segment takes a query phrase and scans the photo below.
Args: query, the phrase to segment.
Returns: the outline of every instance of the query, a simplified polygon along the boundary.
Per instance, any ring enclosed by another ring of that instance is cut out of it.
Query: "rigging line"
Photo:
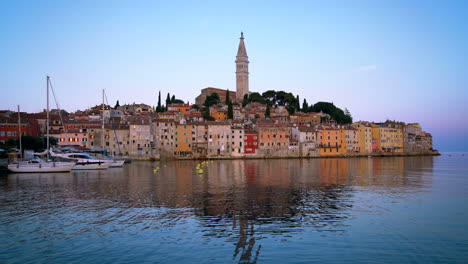
[[[120,145],[118,139],[118,138],[115,127],[113,119],[111,117],[111,108],[108,101],[107,96],[104,90],[104,96],[106,104],[109,106],[109,117],[113,131],[114,131],[114,137],[117,144],[119,155],[123,154],[121,152]]]
[[[61,111],[60,107],[58,103],[58,101],[53,88],[50,78],[48,79],[50,88],[51,88],[55,103],[59,113],[59,117],[62,125],[65,132],[66,134],[67,130],[65,128],[65,127],[61,113]]]

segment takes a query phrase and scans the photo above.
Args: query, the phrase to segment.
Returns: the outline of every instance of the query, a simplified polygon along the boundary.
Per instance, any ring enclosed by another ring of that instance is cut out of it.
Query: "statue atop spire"
[[[242,100],[245,94],[249,94],[249,78],[248,65],[249,63],[247,54],[244,41],[244,36],[242,31],[241,35],[237,54],[235,64],[236,62],[236,99],[240,101]]]

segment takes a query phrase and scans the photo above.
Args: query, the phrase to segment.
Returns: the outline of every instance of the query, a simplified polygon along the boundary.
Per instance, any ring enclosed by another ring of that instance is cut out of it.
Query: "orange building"
[[[346,153],[346,147],[344,147],[342,142],[346,140],[343,138],[344,134],[340,129],[332,127],[318,127],[318,138],[320,151],[320,155],[323,156],[337,155],[338,154]]]
[[[189,113],[190,111],[190,105],[188,104],[169,104],[168,107],[168,111],[178,112],[183,113]]]
[[[272,150],[287,149],[289,146],[289,142],[291,135],[291,128],[285,124],[265,123],[259,123],[258,126],[259,145],[259,149],[268,150]]]
[[[228,111],[227,110],[223,110],[219,108],[215,107],[210,107],[210,116],[211,116],[217,120],[225,120],[229,117],[227,115]]]
[[[175,125],[174,133],[175,135],[174,143],[175,145],[174,151],[174,155],[181,158],[186,157],[192,157],[193,152],[192,151],[192,130],[193,126],[189,124],[185,124],[187,123],[185,121],[181,121],[181,122]]]

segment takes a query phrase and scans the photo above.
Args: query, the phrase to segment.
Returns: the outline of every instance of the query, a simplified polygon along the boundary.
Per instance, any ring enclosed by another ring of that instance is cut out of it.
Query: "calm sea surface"
[[[0,263],[345,263],[468,263],[468,153],[446,153],[439,157],[356,158],[342,159],[214,161],[201,166],[201,171],[195,170],[200,161],[133,162],[120,168],[103,171],[82,171],[54,174],[10,174],[0,176]]]

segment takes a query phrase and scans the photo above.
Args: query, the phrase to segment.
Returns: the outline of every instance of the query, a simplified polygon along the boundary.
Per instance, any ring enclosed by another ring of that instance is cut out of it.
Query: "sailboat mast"
[[[46,131],[47,135],[46,140],[47,144],[47,150],[51,149],[50,148],[49,135],[49,76],[46,77],[47,89],[47,109],[46,107],[47,113],[47,124]]]
[[[104,150],[105,146],[104,141],[104,88],[102,91],[102,139],[101,143],[102,141],[102,147],[101,145],[102,149],[103,153],[102,153],[104,156]]]
[[[19,139],[20,155],[20,159],[24,158],[23,157],[22,152],[22,148],[21,131],[21,124],[20,111],[20,107],[18,104],[18,125]]]

